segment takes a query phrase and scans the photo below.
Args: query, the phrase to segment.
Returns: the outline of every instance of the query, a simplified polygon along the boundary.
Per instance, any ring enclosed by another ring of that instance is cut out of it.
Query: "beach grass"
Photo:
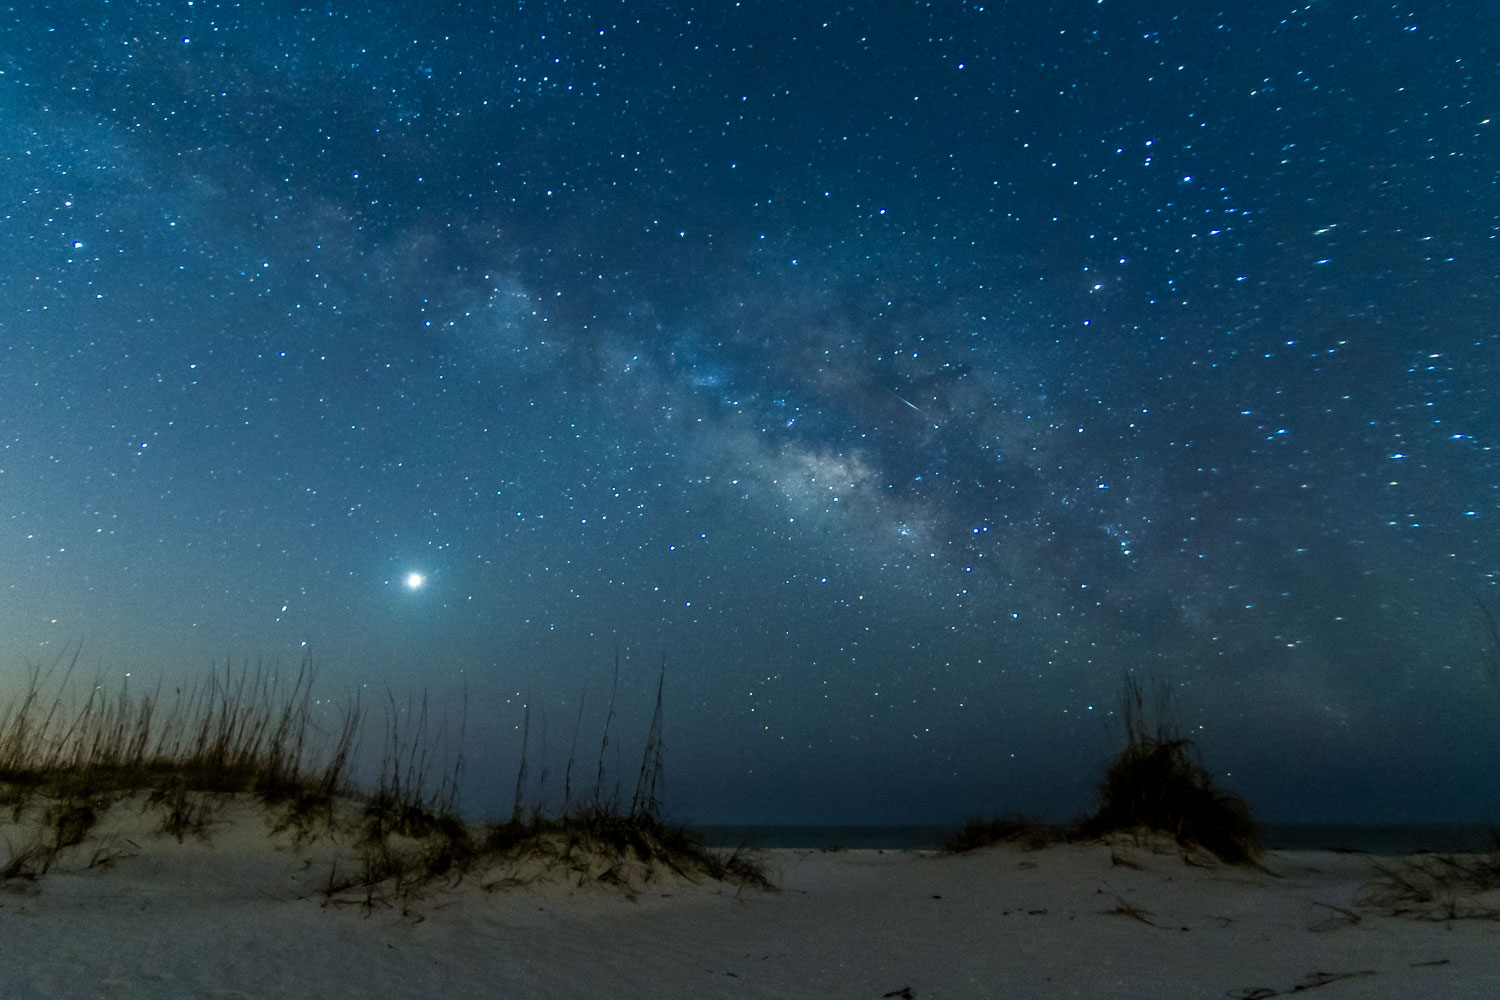
[[[1457,920],[1500,920],[1500,832],[1496,832],[1494,846],[1490,851],[1476,854],[1423,854],[1375,864],[1376,875],[1359,893],[1356,903],[1391,915],[1446,922]]]
[[[29,665],[17,695],[0,704],[0,813],[26,835],[16,843],[0,843],[0,881],[41,879],[65,852],[84,845],[91,831],[114,808],[136,808],[155,817],[157,834],[177,840],[212,838],[218,815],[236,801],[254,802],[266,820],[268,835],[287,835],[299,846],[326,839],[357,845],[356,861],[331,864],[321,893],[328,902],[359,901],[369,909],[379,900],[404,897],[436,883],[474,876],[491,888],[558,876],[634,890],[664,874],[772,888],[764,870],[750,854],[717,852],[661,819],[661,685],[634,795],[627,804],[600,792],[553,815],[524,805],[524,745],[513,814],[506,821],[469,822],[458,811],[458,788],[464,764],[461,749],[450,767],[431,752],[426,699],[403,706],[386,694],[383,761],[372,788],[357,783],[352,769],[368,712],[352,695],[331,726],[314,724],[314,669],[307,661],[289,676],[259,663],[217,669],[186,688],[135,690],[126,678],[110,688],[101,677],[79,681],[76,652],[47,666]],[[602,747],[607,747],[614,714],[612,702]]]
[[[1229,864],[1256,864],[1264,849],[1262,833],[1247,804],[1238,796],[1215,785],[1212,774],[1203,767],[1193,741],[1182,734],[1171,721],[1170,690],[1164,683],[1154,684],[1149,706],[1146,691],[1135,675],[1126,674],[1121,698],[1126,745],[1108,766],[1098,788],[1098,804],[1094,812],[1064,825],[1051,825],[1030,819],[972,820],[945,842],[944,849],[956,853],[998,842],[1017,842],[1035,847],[1055,842],[1100,839],[1116,834],[1166,835],[1186,850],[1202,848]]]

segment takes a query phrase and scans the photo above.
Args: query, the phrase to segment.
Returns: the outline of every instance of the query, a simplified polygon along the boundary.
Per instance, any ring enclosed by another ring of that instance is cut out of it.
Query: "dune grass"
[[[1356,901],[1361,906],[1374,908],[1390,915],[1445,922],[1457,920],[1500,920],[1500,830],[1493,833],[1494,845],[1488,852],[1473,854],[1426,854],[1375,864],[1376,877],[1361,889]]]
[[[597,790],[588,805],[567,802],[557,816],[524,807],[525,763],[524,743],[513,816],[503,822],[469,823],[458,814],[458,787],[464,763],[461,750],[451,767],[440,767],[430,751],[426,699],[402,707],[386,695],[383,760],[373,789],[361,787],[352,771],[367,711],[354,696],[331,727],[314,725],[313,668],[306,661],[289,677],[262,665],[226,666],[185,689],[136,691],[124,680],[115,688],[76,680],[77,652],[69,659],[29,668],[19,695],[0,705],[0,812],[32,835],[21,845],[0,845],[0,880],[36,880],[47,874],[64,852],[82,845],[109,810],[132,805],[157,817],[157,833],[179,840],[211,837],[219,811],[244,798],[260,806],[271,834],[289,834],[297,844],[329,838],[358,845],[356,863],[330,867],[322,892],[326,901],[374,907],[380,900],[407,896],[440,880],[456,881],[472,874],[491,888],[559,875],[631,890],[663,873],[770,888],[765,872],[751,856],[716,852],[660,819],[661,685],[634,795],[626,806]],[[607,748],[615,710],[612,700],[602,745]]]
[[[1194,742],[1180,733],[1170,721],[1169,688],[1159,683],[1153,689],[1153,705],[1148,709],[1145,690],[1133,675],[1125,675],[1122,702],[1126,744],[1107,769],[1099,787],[1099,800],[1095,812],[1066,825],[1049,825],[1024,818],[1005,820],[972,820],[945,842],[944,850],[959,852],[1002,841],[1038,846],[1054,842],[1099,839],[1115,833],[1154,833],[1167,835],[1185,849],[1203,848],[1229,864],[1256,864],[1263,850],[1262,832],[1242,798],[1215,786],[1212,775],[1201,765]]]

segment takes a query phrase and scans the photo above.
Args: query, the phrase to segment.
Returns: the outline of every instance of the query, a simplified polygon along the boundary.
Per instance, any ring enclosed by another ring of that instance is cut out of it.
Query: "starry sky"
[[[531,775],[550,759],[552,797],[575,724],[591,769],[618,653],[621,672],[612,765],[633,773],[663,661],[667,814],[690,822],[953,822],[978,813],[1076,814],[1118,740],[1122,673],[1164,677],[1209,767],[1270,821],[1448,821],[1500,819],[1500,693],[1486,683],[1479,601],[1500,609],[1500,31],[1483,4],[1016,2],[535,2],[411,4],[78,0],[0,12],[0,652],[12,687],[23,668],[80,650],[81,669],[150,677],[260,660],[290,668],[311,654],[323,693],[467,700],[465,804],[491,813],[510,804],[524,708],[531,706]]]

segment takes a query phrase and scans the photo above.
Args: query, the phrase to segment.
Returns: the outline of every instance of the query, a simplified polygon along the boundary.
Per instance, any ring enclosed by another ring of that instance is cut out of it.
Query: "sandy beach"
[[[1335,852],[1272,852],[1263,871],[1227,865],[1159,841],[1057,845],[1036,851],[1003,844],[956,857],[914,852],[775,850],[761,856],[778,887],[774,892],[636,873],[629,888],[532,871],[472,872],[401,898],[385,891],[329,897],[321,891],[336,844],[294,844],[287,835],[267,836],[264,820],[248,806],[222,812],[206,840],[165,835],[114,825],[70,849],[39,879],[8,878],[0,889],[0,995],[6,998],[577,997],[828,997],[832,998],[1267,997],[1317,990],[1318,997],[1490,997],[1500,976],[1500,924],[1488,919],[1425,920],[1370,902],[1366,888],[1387,860]],[[1500,905],[1492,898],[1460,901],[1462,906]]]

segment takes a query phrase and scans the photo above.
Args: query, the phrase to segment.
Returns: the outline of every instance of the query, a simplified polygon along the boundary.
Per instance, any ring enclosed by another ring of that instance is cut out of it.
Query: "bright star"
[[[407,575],[404,582],[406,587],[411,590],[420,589],[425,583],[425,576],[417,572],[412,572]]]

